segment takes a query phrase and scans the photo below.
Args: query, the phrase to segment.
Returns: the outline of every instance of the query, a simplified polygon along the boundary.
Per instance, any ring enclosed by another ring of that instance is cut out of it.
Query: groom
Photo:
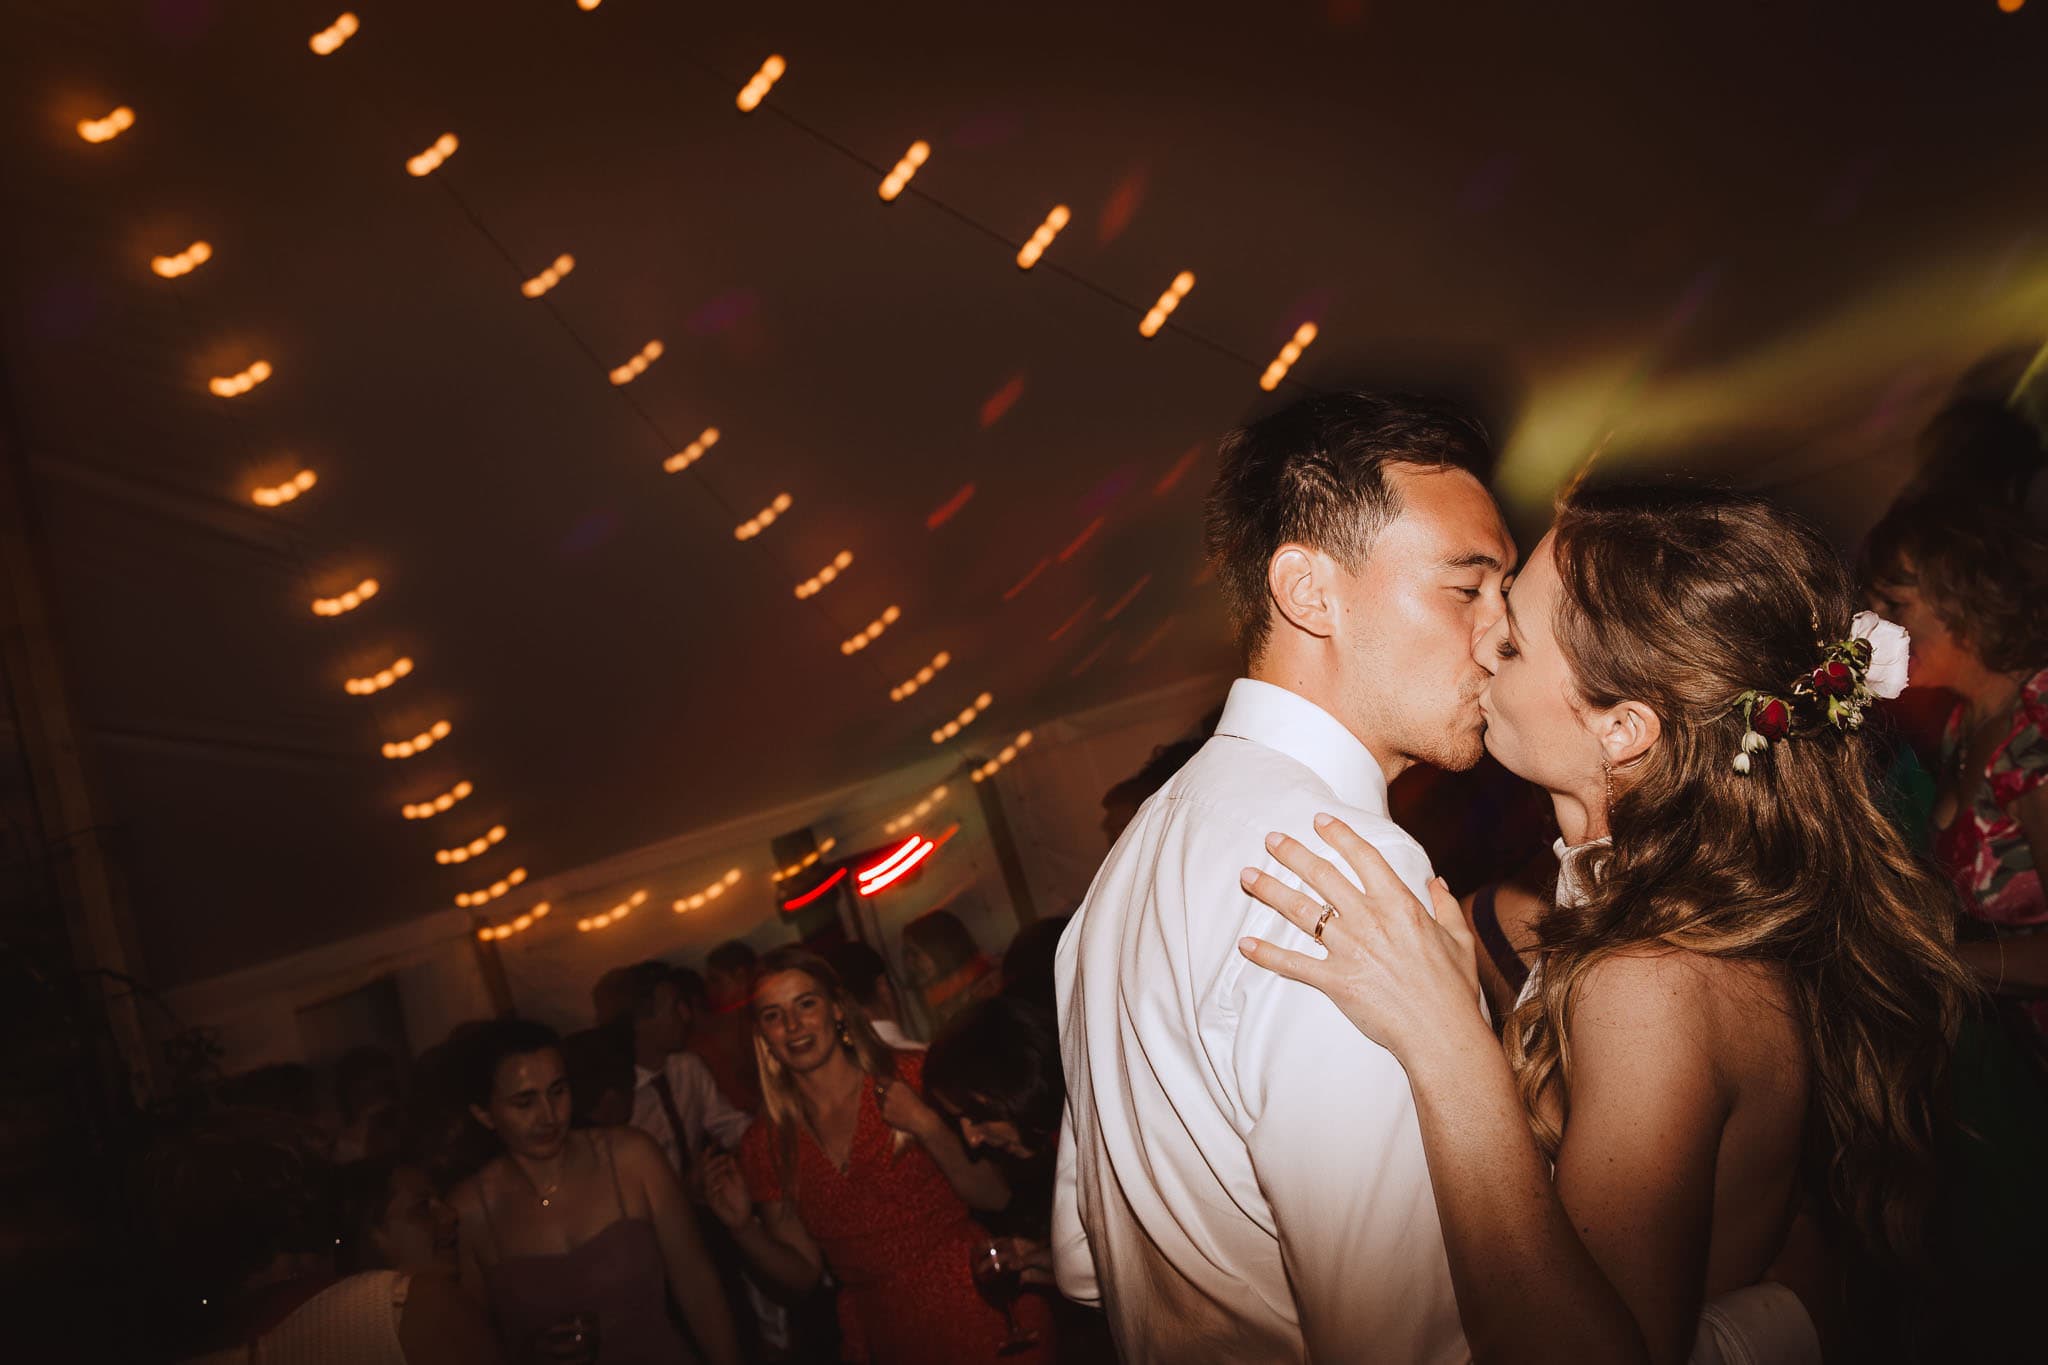
[[[1207,544],[1248,662],[1207,745],[1138,814],[1109,855],[1057,953],[1062,1049],[1069,1086],[1052,1226],[1058,1285],[1071,1298],[1104,1306],[1125,1362],[1462,1361],[1467,1357],[1410,1090],[1398,1062],[1352,1027],[1322,994],[1252,966],[1235,947],[1248,934],[1302,949],[1310,939],[1240,889],[1240,870],[1253,865],[1298,884],[1262,847],[1268,831],[1307,832],[1317,812],[1333,813],[1374,844],[1425,905],[1431,869],[1423,849],[1388,818],[1387,783],[1414,762],[1469,769],[1483,752],[1475,640],[1501,616],[1515,549],[1489,493],[1470,471],[1486,467],[1485,434],[1458,413],[1412,398],[1339,393],[1307,400],[1227,437],[1208,509]]]

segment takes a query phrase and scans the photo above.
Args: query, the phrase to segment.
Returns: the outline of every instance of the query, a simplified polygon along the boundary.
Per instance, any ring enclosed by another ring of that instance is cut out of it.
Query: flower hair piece
[[[1866,708],[1873,700],[1894,698],[1906,687],[1910,638],[1902,628],[1867,611],[1854,616],[1850,637],[1824,646],[1820,666],[1792,683],[1785,696],[1747,689],[1735,700],[1744,717],[1745,731],[1732,763],[1737,773],[1747,775],[1752,769],[1752,754],[1763,752],[1773,743],[1810,733],[1824,724],[1846,733],[1860,728]]]

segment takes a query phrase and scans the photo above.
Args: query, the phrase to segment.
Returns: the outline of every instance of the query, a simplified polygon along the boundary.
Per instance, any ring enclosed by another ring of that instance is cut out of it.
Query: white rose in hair
[[[1910,649],[1910,637],[1903,628],[1870,612],[1860,612],[1852,620],[1852,637],[1869,641],[1872,650],[1871,661],[1866,674],[1866,684],[1873,695],[1886,699],[1897,697],[1907,686]]]

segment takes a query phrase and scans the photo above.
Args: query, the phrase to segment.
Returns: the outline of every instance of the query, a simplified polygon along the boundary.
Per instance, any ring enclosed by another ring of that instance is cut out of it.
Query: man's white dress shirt
[[[1243,678],[1234,684],[1214,738],[1139,811],[1099,871],[1056,954],[1062,1049],[1070,1093],[1060,1143],[1052,1230],[1059,1287],[1071,1298],[1105,1307],[1125,1362],[1378,1361],[1423,1365],[1467,1359],[1409,1084],[1397,1060],[1358,1031],[1322,993],[1254,966],[1235,947],[1246,934],[1307,951],[1311,939],[1241,889],[1239,870],[1253,865],[1296,884],[1262,844],[1268,831],[1285,831],[1342,866],[1311,825],[1318,811],[1338,816],[1373,844],[1426,906],[1430,866],[1424,850],[1388,818],[1384,775],[1371,754],[1339,721],[1302,696]]]
[[[730,1105],[721,1095],[706,1064],[692,1052],[680,1051],[668,1054],[664,1064],[677,1112],[687,1130],[679,1136],[674,1132],[654,1083],[658,1073],[636,1063],[631,1125],[652,1137],[662,1148],[674,1169],[683,1170],[682,1157],[687,1150],[693,1166],[707,1139],[721,1151],[735,1150],[751,1121],[748,1115]]]

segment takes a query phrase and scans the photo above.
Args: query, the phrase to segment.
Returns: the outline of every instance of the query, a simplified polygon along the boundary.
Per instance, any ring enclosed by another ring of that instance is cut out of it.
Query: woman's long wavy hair
[[[1568,1019],[1588,974],[1614,954],[1672,949],[1774,966],[1782,975],[1809,1051],[1811,1086],[1805,1138],[1808,1182],[1832,1228],[1879,1262],[1913,1262],[1933,1190],[1935,1092],[1973,986],[1952,952],[1953,892],[1919,863],[1877,805],[1868,736],[1827,727],[1770,745],[1745,777],[1732,767],[1746,727],[1736,701],[1746,688],[1783,694],[1822,661],[1822,643],[1847,638],[1857,604],[1848,570],[1816,530],[1761,498],[1730,493],[1638,488],[1576,491],[1561,504],[1553,546],[1563,589],[1554,624],[1583,705],[1596,709],[1635,699],[1660,718],[1660,739],[1616,778],[1609,816],[1612,844],[1587,855],[1582,902],[1548,910],[1537,927],[1542,987],[1514,1010],[1505,1032],[1507,1050],[1540,1145],[1554,1158],[1562,1136],[1538,1102],[1551,1087],[1568,1108],[1573,1064]]]
[[[896,1076],[895,1053],[876,1033],[864,1009],[842,983],[835,969],[821,956],[794,944],[772,950],[760,958],[752,977],[755,988],[765,977],[793,971],[809,976],[843,1016],[840,1046],[867,1076],[889,1078]],[[808,1120],[795,1079],[769,1049],[755,1022],[752,1032],[754,1051],[763,1099],[763,1112],[776,1136],[777,1175],[786,1200],[794,1202],[799,1133]],[[896,1149],[900,1152],[905,1140],[898,1134]]]

